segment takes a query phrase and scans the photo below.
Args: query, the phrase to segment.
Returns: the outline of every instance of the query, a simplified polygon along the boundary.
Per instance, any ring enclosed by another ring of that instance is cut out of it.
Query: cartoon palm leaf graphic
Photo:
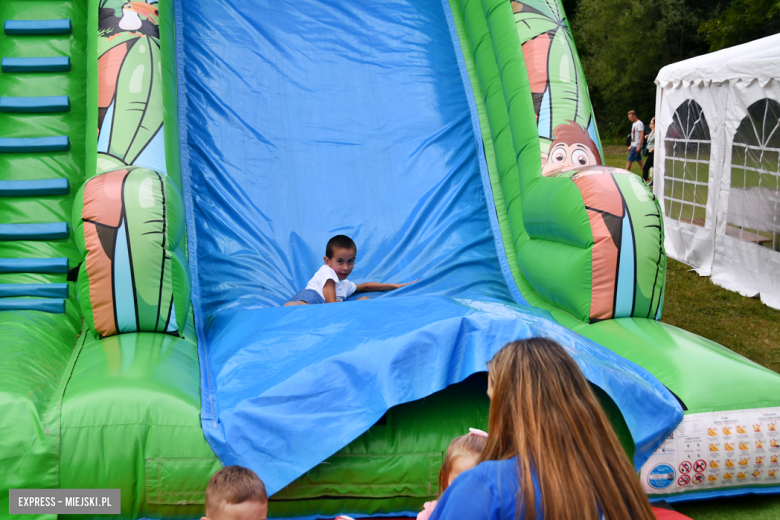
[[[592,111],[582,70],[568,23],[556,0],[533,0],[529,2],[512,2],[516,25],[522,46],[527,68],[538,121],[540,137],[551,138],[556,127],[570,120],[587,129],[590,123]]]
[[[135,169],[130,172],[126,183],[123,200],[126,208],[128,247],[132,251],[131,266],[134,273],[138,330],[164,332],[164,326],[168,318],[172,302],[171,255],[169,249],[167,232],[165,187],[160,174],[144,169]]]
[[[513,1],[511,3],[515,17],[518,33],[520,37],[521,45],[545,33],[554,33],[559,29],[560,25],[556,20],[558,20],[556,4],[556,12],[545,9],[540,10],[528,3]],[[546,4],[546,2],[535,2],[539,4]]]
[[[552,40],[550,48],[548,66],[548,73],[550,93],[550,107],[552,114],[551,121],[553,129],[569,120],[579,124],[582,128],[587,128],[591,113],[591,109],[585,81],[582,72],[582,67],[577,65],[579,60],[573,45],[568,27],[558,30]]]
[[[116,83],[116,92],[113,104],[111,131],[107,153],[121,159],[127,164],[131,164],[152,140],[163,124],[163,116],[160,59],[160,48],[155,40],[147,36],[138,40],[129,50],[122,64]]]
[[[140,39],[138,35],[130,32],[122,32],[108,38],[98,38],[98,56],[102,57],[105,53],[117,46]]]

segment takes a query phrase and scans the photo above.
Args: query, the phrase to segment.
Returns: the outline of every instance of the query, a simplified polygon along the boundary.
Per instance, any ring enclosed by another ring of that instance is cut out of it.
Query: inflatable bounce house
[[[79,2],[5,0],[0,6],[4,22],[0,118],[0,511],[8,511],[9,488],[120,488],[122,518],[200,517],[208,477],[222,465],[241,464],[256,470],[269,487],[271,517],[412,516],[435,495],[442,456],[451,438],[487,424],[485,363],[509,340],[544,336],[565,345],[596,391],[650,498],[677,500],[780,491],[780,376],[714,343],[662,323],[666,262],[663,223],[657,200],[638,176],[606,166],[583,72],[566,18],[557,0],[399,0],[383,2],[164,0],[154,3],[95,0]],[[418,283],[343,305],[281,307],[317,271],[329,237],[351,235],[359,250],[352,280]]]

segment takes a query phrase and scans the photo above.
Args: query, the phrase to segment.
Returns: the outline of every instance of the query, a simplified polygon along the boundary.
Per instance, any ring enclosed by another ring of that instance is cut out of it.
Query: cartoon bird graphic
[[[749,463],[749,458],[743,458],[739,460],[739,465],[742,466],[747,466]]]
[[[726,467],[734,467],[735,465],[733,460],[731,459],[727,459],[725,463]]]
[[[736,429],[737,429],[737,433],[742,434],[746,433],[746,429],[745,426],[739,425],[738,425]]]
[[[733,478],[733,477],[732,473],[726,472],[725,474],[724,472],[723,479],[726,480],[732,480]]]
[[[732,429],[729,427],[723,427],[722,430],[724,435],[732,435]]]
[[[719,468],[719,462],[716,460],[711,460],[709,464],[710,468]]]
[[[734,449],[734,444],[732,443],[725,443],[725,450],[728,451],[733,451]]]
[[[717,476],[713,475],[709,475],[708,480],[712,482],[713,482],[717,481]]]
[[[756,456],[755,459],[755,463],[756,465],[763,464],[763,456]]]
[[[777,463],[778,461],[778,456],[776,455],[772,455],[770,458],[770,462],[773,463]]]
[[[769,431],[776,431],[776,423],[768,423],[768,425],[767,426]]]
[[[159,38],[159,12],[156,4],[151,4],[144,2],[128,2],[122,6],[122,16],[117,16],[115,10],[110,8],[99,8],[99,28],[104,32],[104,36],[110,36],[121,32],[128,31],[136,32],[140,36],[148,36]]]
[[[738,472],[737,474],[737,478],[739,479],[743,479],[747,478],[747,474],[743,472]]]
[[[768,472],[768,476],[771,477],[775,477],[777,473],[776,474],[776,470],[769,470]]]
[[[716,429],[712,428],[707,428],[708,437],[709,436],[717,436],[718,434]]]
[[[748,443],[744,442],[739,442],[739,449],[745,451],[749,450],[749,446]]]
[[[761,440],[756,440],[755,443],[756,448],[758,449],[762,449],[763,447],[763,441]]]
[[[759,424],[753,424],[753,431],[757,433],[760,432],[761,432],[761,425]]]

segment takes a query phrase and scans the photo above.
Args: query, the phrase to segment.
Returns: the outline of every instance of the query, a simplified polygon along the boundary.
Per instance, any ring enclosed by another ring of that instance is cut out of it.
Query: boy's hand
[[[400,284],[386,284],[392,286],[392,289],[390,290],[393,290],[409,285],[418,281],[420,280],[418,279],[415,280],[411,282]]]
[[[370,282],[356,285],[356,293],[370,292],[379,291],[385,291],[394,290],[411,284],[420,280],[418,279],[411,282],[400,284],[394,284],[378,283]]]

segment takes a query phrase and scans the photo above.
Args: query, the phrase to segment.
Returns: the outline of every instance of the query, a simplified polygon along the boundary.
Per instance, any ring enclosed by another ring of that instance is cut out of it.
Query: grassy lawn
[[[758,300],[745,297],[712,284],[708,277],[700,277],[686,265],[670,259],[668,264],[665,297],[662,321],[689,331],[721,344],[761,365],[780,373],[780,312],[764,305]],[[696,520],[726,520],[737,519],[780,520],[780,497],[753,497],[702,501],[673,505],[676,510]],[[625,146],[605,146],[606,165],[625,168],[628,153]],[[638,165],[634,164],[632,171],[641,175]]]

